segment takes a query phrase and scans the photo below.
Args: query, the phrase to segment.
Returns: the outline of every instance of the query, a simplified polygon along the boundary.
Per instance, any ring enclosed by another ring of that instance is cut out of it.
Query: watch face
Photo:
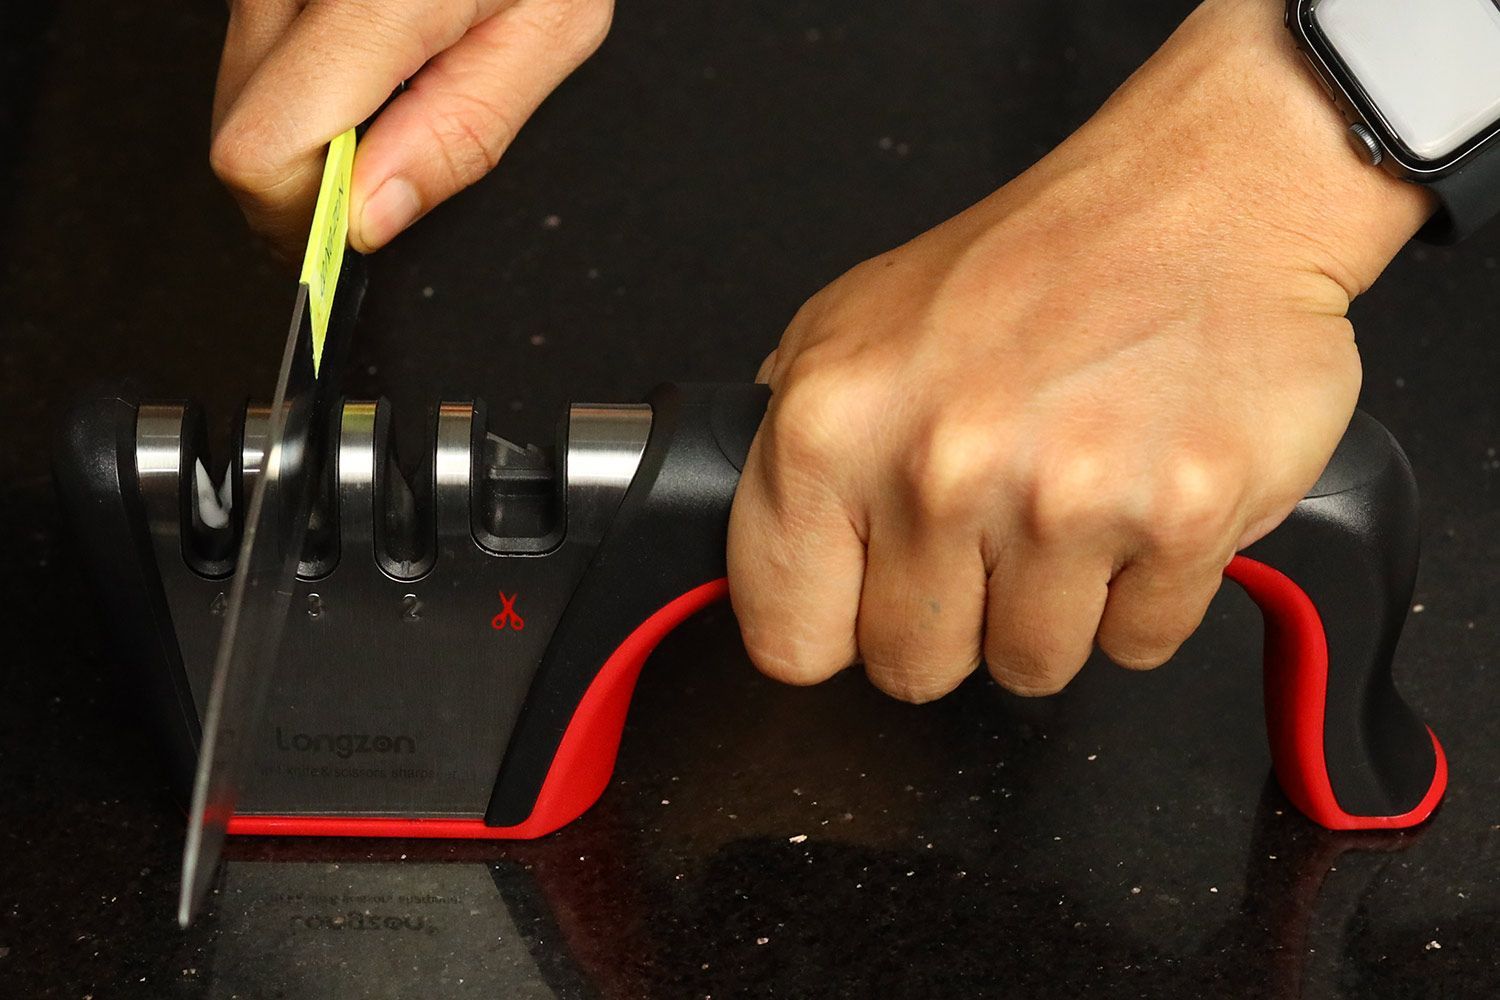
[[[1493,131],[1500,120],[1500,0],[1318,0],[1306,8],[1306,22],[1322,48],[1340,64],[1375,112],[1369,125],[1383,125],[1406,151],[1424,163],[1441,163]]]

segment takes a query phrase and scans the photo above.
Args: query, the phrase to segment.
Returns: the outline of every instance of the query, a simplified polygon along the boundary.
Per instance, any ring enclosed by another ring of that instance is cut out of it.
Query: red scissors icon
[[[519,631],[524,629],[524,620],[514,607],[519,596],[519,592],[508,597],[504,592],[499,592],[502,609],[492,620],[492,628],[499,630],[504,630],[508,624],[512,630]]]

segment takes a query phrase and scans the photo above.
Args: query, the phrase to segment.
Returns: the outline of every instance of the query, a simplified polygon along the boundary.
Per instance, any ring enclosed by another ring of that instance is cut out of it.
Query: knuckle
[[[1025,520],[1031,535],[1040,542],[1049,543],[1064,541],[1100,527],[1113,516],[1113,494],[1110,488],[1110,464],[1104,456],[1088,448],[1072,447],[1061,454],[1041,459],[1025,493]]]
[[[1103,654],[1120,667],[1140,671],[1152,670],[1168,662],[1191,633],[1193,628],[1173,615],[1153,614],[1151,607],[1137,604],[1127,609],[1114,609],[1114,615],[1104,623],[1096,636],[1096,643]],[[1173,596],[1157,607],[1177,607],[1182,601]]]
[[[876,688],[894,699],[910,704],[926,704],[953,692],[972,671],[972,667],[955,670],[942,670],[931,667],[888,661],[878,661],[867,658],[865,666],[868,678]]]
[[[1161,471],[1148,512],[1147,523],[1140,527],[1151,549],[1170,554],[1192,555],[1226,531],[1237,504],[1240,489],[1224,462],[1200,455],[1184,454],[1172,458]]]
[[[966,521],[978,516],[988,505],[1003,472],[1003,449],[998,445],[1003,432],[995,426],[985,426],[975,421],[946,419],[939,421],[922,437],[911,451],[906,468],[907,484],[919,515],[926,519],[939,522]]]
[[[810,648],[808,644],[790,641],[783,635],[763,633],[748,627],[742,627],[745,649],[756,669],[772,680],[794,686],[810,686],[826,680],[848,665],[847,658],[834,655],[826,650]]]
[[[1044,658],[1008,651],[1001,651],[986,657],[987,670],[992,679],[1003,688],[1013,694],[1025,697],[1037,697],[1053,695],[1064,689],[1073,675],[1072,671],[1061,669]]]
[[[1176,651],[1177,643],[1144,643],[1109,639],[1101,635],[1099,642],[1100,649],[1115,664],[1126,669],[1141,671],[1153,670],[1167,663]]]
[[[580,62],[586,59],[596,51],[607,35],[612,23],[614,8],[613,0],[552,0],[540,13],[542,28],[570,58]]]
[[[1025,627],[1015,621],[1007,625],[993,618],[989,621],[984,650],[985,664],[990,677],[1005,690],[1017,695],[1029,697],[1052,695],[1062,690],[1082,666],[1082,657],[1075,662],[1049,642],[1056,626],[1037,622]]]
[[[803,338],[835,322],[838,313],[839,281],[824,287],[805,300],[789,322],[780,344],[783,349]]]
[[[787,462],[819,464],[835,457],[844,449],[851,429],[861,419],[863,393],[858,376],[831,365],[813,363],[803,354],[793,361],[784,387],[777,393],[775,409],[769,422],[769,442],[779,458]]]
[[[979,629],[975,621],[972,636],[966,640],[962,632],[944,635],[906,624],[912,617],[906,614],[881,615],[877,626],[862,624],[859,630],[859,648],[869,680],[877,689],[898,700],[913,704],[929,703],[950,693],[975,671],[980,661],[978,649]],[[862,614],[870,609],[862,605]]]
[[[514,138],[515,129],[499,106],[474,94],[451,92],[449,111],[428,121],[435,143],[444,157],[451,183],[459,189],[473,183],[489,173],[498,163],[503,152]]]
[[[366,47],[370,55],[396,53],[408,59],[423,60],[441,49],[443,39],[451,35],[460,23],[443,4],[393,4],[377,0],[307,0],[305,9],[310,12],[316,11],[328,19],[324,23],[331,27],[358,24],[361,31],[345,39],[345,44]]]
[[[266,161],[263,152],[265,142],[243,123],[244,119],[231,115],[221,126],[211,140],[209,155],[210,167],[219,181],[232,190],[251,193],[265,188],[275,169]]]

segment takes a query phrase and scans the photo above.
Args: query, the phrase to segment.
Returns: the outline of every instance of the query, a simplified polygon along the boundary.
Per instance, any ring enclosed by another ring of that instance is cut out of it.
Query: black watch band
[[[1500,213],[1500,148],[1481,149],[1466,163],[1454,172],[1426,184],[1438,197],[1441,207],[1417,235],[1425,242],[1445,245],[1457,243],[1476,233]]]

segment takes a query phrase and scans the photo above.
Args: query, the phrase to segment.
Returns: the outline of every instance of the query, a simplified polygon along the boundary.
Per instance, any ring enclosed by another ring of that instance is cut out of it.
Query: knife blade
[[[199,910],[211,884],[243,780],[248,745],[262,718],[292,597],[316,486],[325,456],[327,419],[340,393],[341,377],[365,284],[362,257],[346,249],[349,189],[356,139],[352,128],[330,143],[277,380],[258,468],[245,468],[246,478],[253,477],[204,719],[184,852],[177,921],[185,929]]]

